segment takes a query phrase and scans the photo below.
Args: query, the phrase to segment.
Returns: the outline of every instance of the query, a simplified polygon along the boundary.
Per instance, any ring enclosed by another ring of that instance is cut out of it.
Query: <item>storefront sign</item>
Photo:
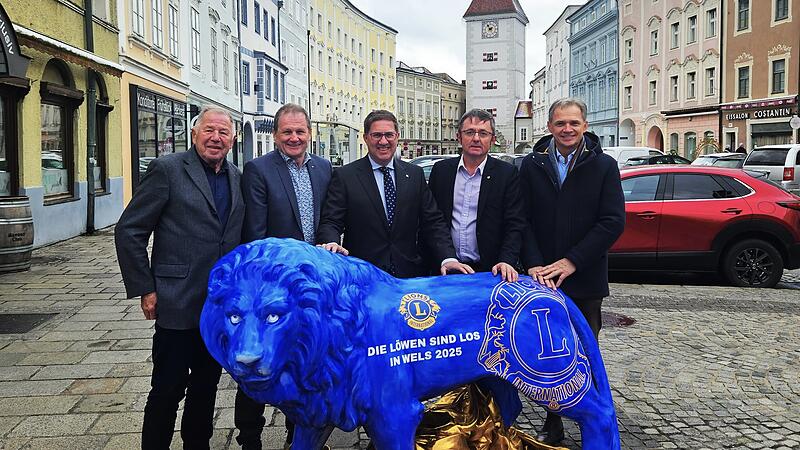
[[[0,53],[0,76],[6,75],[16,77],[25,78],[30,59],[20,54],[20,50],[12,22],[0,3],[0,41],[2,50]]]
[[[745,120],[750,118],[757,119],[771,118],[786,117],[790,117],[792,114],[792,109],[787,107],[785,108],[763,109],[758,109],[751,111],[729,113],[725,115],[727,121],[738,120]]]
[[[156,110],[156,98],[154,94],[145,91],[139,90],[137,92],[137,103],[138,107],[147,109],[152,110]]]
[[[160,97],[156,99],[156,106],[157,112],[167,114],[172,114],[172,101],[168,100],[168,99]]]

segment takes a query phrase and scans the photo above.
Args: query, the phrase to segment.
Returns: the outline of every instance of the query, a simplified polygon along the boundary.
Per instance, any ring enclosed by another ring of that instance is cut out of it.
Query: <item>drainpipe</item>
[[[312,116],[311,91],[311,60],[310,37],[310,32],[311,34],[310,28],[306,30],[307,32],[307,72],[308,98],[308,107],[307,111],[310,122],[312,120]]]
[[[94,179],[94,162],[96,150],[96,95],[95,74],[92,69],[87,68],[86,72],[87,84],[87,149],[86,162],[87,184],[87,201],[86,234],[92,234],[95,230],[95,199],[96,201]],[[92,0],[84,0],[84,21],[85,43],[86,50],[92,54],[94,50],[92,10]]]
[[[721,107],[723,105],[724,93],[725,68],[724,35],[726,32],[725,25],[726,7],[727,1],[720,2],[720,16],[719,49],[720,58],[719,59],[719,82],[718,105],[717,111],[718,113],[718,129],[719,143],[720,143],[718,151],[724,151],[726,137],[723,133],[723,113]],[[730,150],[733,151],[733,146]]]

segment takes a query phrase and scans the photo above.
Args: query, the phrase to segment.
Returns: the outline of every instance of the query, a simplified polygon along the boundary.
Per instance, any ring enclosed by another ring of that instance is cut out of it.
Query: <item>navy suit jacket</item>
[[[518,171],[513,165],[487,155],[487,160],[481,175],[481,183],[477,208],[476,238],[480,257],[478,264],[479,271],[490,271],[495,264],[504,262],[517,267],[525,224],[520,193]],[[451,230],[455,181],[460,157],[455,157],[442,160],[434,164],[429,179],[429,186],[449,228]]]
[[[242,243],[270,237],[292,238],[303,241],[302,229],[299,209],[295,192],[287,165],[279,151],[276,150],[245,163],[242,179],[242,189],[245,205],[245,219],[242,231]],[[332,167],[330,162],[316,155],[306,154],[310,158],[307,164],[312,187],[314,208],[314,229],[317,229],[320,219],[321,206],[324,202],[331,176]]]
[[[137,297],[155,291],[157,295],[156,313],[158,326],[169,329],[191,329],[199,327],[199,318],[207,293],[208,277],[211,269],[218,259],[235,248],[240,242],[244,208],[240,192],[240,176],[239,169],[226,161],[231,201],[227,223],[224,229],[218,217],[210,186],[200,158],[193,146],[190,151],[162,156],[152,161],[115,228],[115,244],[123,281],[129,298]],[[153,237],[152,256],[148,258],[147,246],[151,233]]]
[[[427,185],[421,168],[398,159],[394,160],[397,205],[392,227],[390,228],[369,159],[366,156],[336,170],[332,177],[317,234],[317,243],[339,242],[343,233],[344,237],[342,245],[349,250],[349,254],[369,262],[388,273],[393,265],[395,277],[406,278],[427,275],[430,262],[423,260],[418,241],[423,241],[431,251],[431,259],[438,264],[446,258],[455,258],[455,254],[447,227]]]

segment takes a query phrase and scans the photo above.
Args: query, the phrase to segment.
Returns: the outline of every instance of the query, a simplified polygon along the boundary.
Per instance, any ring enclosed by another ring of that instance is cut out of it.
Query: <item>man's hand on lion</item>
[[[334,253],[338,253],[342,254],[346,256],[349,255],[349,251],[344,247],[336,243],[332,243],[320,244],[317,246]]]
[[[567,277],[573,274],[577,270],[575,265],[568,258],[563,258],[555,262],[539,269],[537,273],[537,279],[540,277],[552,284],[554,281],[555,285],[554,288],[558,288]]]
[[[151,320],[156,319],[156,312],[157,296],[156,292],[150,292],[152,293],[145,294],[141,296],[141,308],[143,312],[146,319]]]
[[[496,276],[499,273],[504,281],[509,282],[514,282],[518,281],[518,273],[511,265],[501,262],[492,267],[492,274]]]
[[[442,275],[446,275],[449,273],[454,273],[473,274],[474,270],[469,266],[465,264],[459,262],[455,260],[451,260],[443,263],[440,271]]]
[[[540,273],[544,268],[544,266],[535,266],[528,269],[528,275],[535,279],[536,281],[545,286],[554,290],[556,289],[554,282],[550,279],[545,279],[543,275]]]

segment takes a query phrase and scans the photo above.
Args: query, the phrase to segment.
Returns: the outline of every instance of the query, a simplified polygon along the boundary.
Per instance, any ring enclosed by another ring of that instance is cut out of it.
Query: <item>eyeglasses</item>
[[[468,130],[464,130],[460,131],[461,134],[468,138],[473,138],[476,134],[482,139],[486,139],[492,136],[494,134],[490,132],[483,130],[478,131],[476,130],[470,129]]]
[[[384,133],[376,132],[372,132],[368,134],[370,138],[376,141],[380,141],[383,137],[390,141],[395,139],[398,135],[398,133],[394,132],[382,132]]]

